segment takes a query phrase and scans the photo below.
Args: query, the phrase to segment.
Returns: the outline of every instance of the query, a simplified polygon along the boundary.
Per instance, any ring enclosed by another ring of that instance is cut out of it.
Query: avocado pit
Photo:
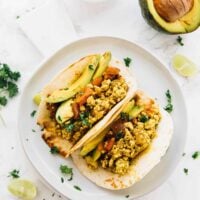
[[[153,0],[155,8],[158,13],[165,21],[170,22],[174,22],[179,19],[185,15],[192,9],[194,2],[194,0]]]

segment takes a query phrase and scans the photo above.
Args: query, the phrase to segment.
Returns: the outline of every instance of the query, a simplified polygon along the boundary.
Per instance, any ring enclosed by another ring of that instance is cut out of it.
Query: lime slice
[[[178,54],[174,56],[172,60],[172,64],[175,70],[181,75],[186,77],[190,77],[196,75],[198,73],[198,69],[196,65],[190,60],[186,57],[182,55]]]
[[[26,200],[32,200],[36,197],[37,193],[37,191],[35,185],[31,182],[27,180],[17,179],[16,180],[12,180],[8,186],[8,190],[15,196],[21,199]]]
[[[39,92],[38,94],[36,94],[33,98],[34,103],[37,105],[39,105],[41,101],[41,96]]]

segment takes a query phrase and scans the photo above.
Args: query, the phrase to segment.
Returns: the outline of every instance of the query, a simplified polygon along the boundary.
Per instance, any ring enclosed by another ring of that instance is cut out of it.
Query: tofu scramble
[[[128,172],[131,165],[135,158],[142,152],[147,149],[150,145],[152,141],[156,136],[156,130],[160,120],[161,116],[159,109],[155,102],[151,99],[143,99],[139,92],[133,99],[134,105],[133,110],[126,113],[122,112],[119,118],[114,122],[112,124],[100,143],[97,146],[94,150],[90,152],[85,156],[85,160],[90,168],[95,169],[101,167],[114,173],[120,175],[124,175]]]
[[[45,124],[45,129],[53,133],[58,136],[60,136],[65,139],[70,141],[74,144],[92,127],[101,119],[119,102],[126,96],[128,90],[128,86],[124,78],[119,75],[119,69],[112,67],[108,67],[106,71],[104,72],[103,76],[95,80],[91,83],[87,84],[87,86],[80,92],[75,95],[71,102],[72,112],[73,117],[69,120],[64,123],[60,124],[56,121],[55,116],[57,110],[60,104],[55,104],[47,103],[46,106],[50,112],[50,116],[52,119],[52,121]]]

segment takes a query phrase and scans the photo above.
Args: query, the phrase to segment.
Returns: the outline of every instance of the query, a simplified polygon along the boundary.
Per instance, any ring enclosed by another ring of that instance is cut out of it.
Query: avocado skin
[[[177,31],[176,33],[170,32],[166,30],[158,24],[154,18],[153,17],[151,13],[148,8],[147,0],[139,0],[139,3],[141,10],[142,15],[147,23],[153,28],[158,31],[166,34],[173,35],[180,34],[184,34],[188,33],[187,31],[183,32],[181,32]],[[192,32],[196,30],[200,25],[200,23],[199,23],[196,28],[188,32]]]

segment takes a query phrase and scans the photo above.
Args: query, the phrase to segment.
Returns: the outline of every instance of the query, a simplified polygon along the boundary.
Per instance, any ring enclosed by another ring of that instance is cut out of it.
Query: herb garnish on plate
[[[200,151],[197,151],[193,153],[192,158],[195,159],[199,158],[200,156]]]
[[[77,190],[82,191],[82,190],[79,186],[75,185],[74,184],[74,188]]]
[[[60,170],[62,174],[66,175],[70,175],[70,178],[67,180],[70,181],[73,179],[73,169],[69,167],[66,165],[60,165]]]
[[[178,36],[176,40],[177,42],[180,46],[184,46],[183,39],[181,36]]]
[[[132,59],[128,57],[126,58],[124,58],[124,62],[127,67],[129,67],[131,62],[132,62]]]
[[[20,171],[15,169],[10,172],[9,173],[8,177],[17,178],[19,178],[21,176],[19,175]]]
[[[171,113],[173,111],[172,98],[170,91],[171,90],[167,90],[165,94],[167,99],[167,104],[165,108],[164,109],[169,113]]]

